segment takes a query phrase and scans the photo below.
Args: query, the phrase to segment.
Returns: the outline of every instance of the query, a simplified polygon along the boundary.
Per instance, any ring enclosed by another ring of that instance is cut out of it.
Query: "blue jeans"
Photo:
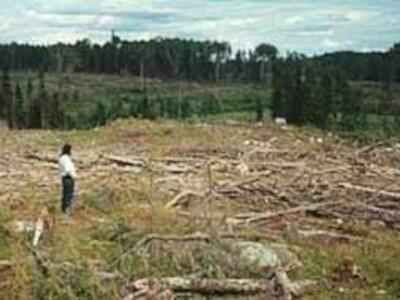
[[[75,186],[74,179],[70,176],[64,176],[62,179],[62,184],[63,188],[62,195],[62,203],[61,208],[63,213],[66,213],[72,204],[74,197],[74,184]]]

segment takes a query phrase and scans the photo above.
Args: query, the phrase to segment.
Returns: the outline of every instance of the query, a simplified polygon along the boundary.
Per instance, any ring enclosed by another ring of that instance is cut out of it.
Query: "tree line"
[[[13,82],[7,69],[3,73],[1,81],[0,98],[0,118],[6,120],[10,129],[24,129],[24,128],[39,129],[61,128],[63,125],[63,120],[64,112],[62,108],[62,101],[68,100],[66,98],[62,99],[60,94],[56,93],[51,95],[47,92],[44,80],[44,73],[40,72],[38,76],[38,83],[36,87],[30,78],[23,87],[18,81]]]
[[[260,81],[268,79],[270,69],[267,63],[278,55],[278,50],[274,45],[262,43],[253,49],[245,50],[239,49],[233,52],[230,44],[226,42],[208,41],[199,41],[175,38],[158,38],[145,41],[126,41],[113,34],[111,40],[102,45],[93,43],[88,39],[79,40],[73,44],[60,43],[48,46],[39,46],[15,43],[0,45],[0,66],[1,70],[8,69],[12,72],[30,70],[52,72],[76,72],[118,74],[127,74],[145,77],[178,80],[217,82],[228,81]],[[398,57],[400,42],[387,52],[368,52],[364,53],[348,51],[329,53],[314,57],[314,59],[339,68],[352,80],[361,81],[380,81],[390,67],[396,81],[400,81],[400,63]],[[396,58],[390,58],[390,66],[388,66],[388,53],[392,53]]]
[[[274,61],[273,94],[271,104],[271,108],[275,117],[285,117],[289,123],[301,125],[308,124],[314,125],[320,128],[332,128],[349,131],[356,130],[365,130],[380,126],[387,134],[400,129],[400,98],[400,94],[396,85],[400,80],[399,64],[400,60],[400,44],[397,44],[386,53],[380,53],[380,62],[376,65],[374,60],[370,61],[375,67],[369,70],[367,63],[362,67],[369,72],[362,73],[352,68],[358,64],[358,60],[349,60],[346,65],[342,62],[335,62],[334,58],[335,54],[325,55],[318,58],[309,58],[296,53],[290,53],[284,58],[280,58]],[[362,81],[373,81],[372,88],[367,89]],[[343,52],[336,54],[342,58],[346,56]],[[371,53],[372,58],[379,54]]]
[[[368,127],[369,115],[378,115],[384,127],[388,127],[388,120],[397,121],[400,110],[400,99],[396,99],[395,87],[400,80],[400,42],[385,52],[356,53],[352,52],[339,52],[310,57],[295,53],[280,54],[275,46],[264,43],[249,51],[238,50],[234,54],[229,43],[160,38],[147,41],[124,41],[113,35],[111,40],[103,45],[93,44],[87,39],[71,44],[59,44],[48,46],[37,46],[16,44],[0,45],[0,67],[4,69],[0,89],[0,118],[6,119],[9,127],[14,129],[27,128],[77,128],[85,118],[85,126],[96,126],[118,117],[166,118],[183,119],[196,115],[221,114],[223,105],[217,98],[207,96],[201,99],[179,95],[168,97],[161,95],[152,95],[144,82],[133,99],[96,101],[96,107],[88,113],[77,109],[71,113],[66,107],[69,102],[80,98],[64,92],[61,88],[54,92],[48,92],[44,79],[46,73],[71,74],[77,72],[138,75],[142,78],[160,78],[167,80],[225,83],[255,82],[265,85],[267,94],[272,94],[268,102],[260,98],[248,99],[258,121],[262,120],[267,106],[275,117],[284,117],[291,123],[300,125],[310,124],[323,128],[336,128],[351,130]],[[14,71],[37,71],[37,80],[30,79],[26,82],[13,81],[10,76]],[[379,86],[381,92],[370,99],[358,83],[370,81]]]
[[[264,64],[266,58],[276,56],[278,49],[272,45],[262,44],[253,50],[246,51],[242,50],[232,53],[232,49],[229,43],[213,41],[201,41],[173,38],[159,38],[146,41],[128,41],[122,40],[117,36],[113,35],[111,40],[103,45],[95,44],[88,39],[80,40],[73,44],[66,44],[60,43],[49,46],[38,46],[14,43],[6,45],[0,45],[0,68],[12,71],[23,71],[28,70],[54,72],[76,72],[118,74],[127,74],[145,77],[178,80],[220,82],[224,80],[247,80],[252,81],[263,78],[264,74],[260,74],[260,69]]]
[[[61,81],[53,92],[46,84],[45,76],[51,76],[40,71],[35,78],[31,76],[23,81],[17,78],[13,80],[7,70],[2,73],[0,88],[0,119],[5,119],[10,129],[59,129],[90,128],[104,125],[109,121],[121,118],[136,117],[134,118],[154,119],[161,118],[183,120],[197,116],[204,117],[216,115],[223,112],[223,103],[215,94],[206,91],[200,94],[180,92],[176,94],[153,93],[146,85],[143,90],[138,90],[128,96],[114,97],[95,95],[96,99],[83,99],[76,90],[69,91],[63,88]]]

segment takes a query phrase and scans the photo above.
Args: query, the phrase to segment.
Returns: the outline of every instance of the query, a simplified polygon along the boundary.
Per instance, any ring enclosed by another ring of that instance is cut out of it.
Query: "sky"
[[[360,51],[383,50],[390,48],[395,42],[400,42],[400,0],[349,0],[345,1],[335,0],[330,1],[314,0],[0,0],[0,43],[17,42],[21,43],[48,44],[63,42],[73,43],[78,39],[88,38],[95,42],[102,43],[110,39],[112,28],[122,39],[148,39],[156,37],[176,37],[203,40],[209,39],[229,42],[236,49],[250,49],[263,42],[275,44],[281,52],[296,51],[307,54],[315,54],[340,50],[353,50]]]

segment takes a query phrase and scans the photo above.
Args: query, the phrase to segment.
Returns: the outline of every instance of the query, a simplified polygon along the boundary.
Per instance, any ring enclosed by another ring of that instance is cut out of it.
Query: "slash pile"
[[[100,242],[122,250],[118,255],[132,254],[132,243],[125,245],[130,236],[136,235],[142,238],[154,233],[160,241],[168,243],[169,238],[191,244],[193,239],[183,240],[181,236],[199,233],[203,242],[212,243],[223,236],[243,238],[249,232],[258,239],[268,238],[283,244],[289,244],[293,241],[359,242],[372,244],[377,243],[367,229],[397,231],[400,227],[400,173],[397,168],[400,162],[400,145],[393,141],[386,141],[366,146],[329,134],[289,127],[284,129],[273,125],[265,125],[260,127],[215,125],[183,126],[174,124],[140,123],[135,121],[134,125],[127,123],[117,124],[101,129],[94,141],[90,138],[93,132],[67,134],[61,138],[48,132],[26,132],[8,133],[2,140],[8,142],[0,150],[0,201],[11,213],[11,219],[36,222],[43,207],[58,206],[59,180],[57,173],[57,150],[64,140],[75,139],[74,156],[79,172],[76,218],[71,220],[70,229],[79,234],[89,232],[97,237],[97,231],[105,231],[108,237]],[[151,282],[163,287],[170,281],[177,285],[162,291],[189,290],[194,283],[184,277],[166,276],[162,279],[152,279],[148,278],[136,278],[127,285],[133,290],[147,290]],[[247,279],[211,278],[207,281],[198,279],[201,289],[211,290],[220,284],[254,283],[263,285],[265,278]],[[42,251],[49,270],[52,264],[52,244],[46,240],[46,232],[53,230],[46,225]],[[107,274],[121,271],[111,263],[102,261],[98,273]],[[116,229],[116,219],[107,215],[119,213],[130,221]],[[192,232],[194,227],[203,232]],[[137,288],[141,283],[146,288]],[[83,141],[81,135],[88,136]]]

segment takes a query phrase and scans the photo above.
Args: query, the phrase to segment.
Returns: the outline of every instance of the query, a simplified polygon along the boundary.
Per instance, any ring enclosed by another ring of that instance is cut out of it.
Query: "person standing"
[[[62,190],[61,209],[63,213],[68,214],[70,210],[72,203],[74,199],[74,193],[76,173],[76,169],[72,159],[71,153],[72,149],[71,145],[65,144],[62,149],[61,154],[59,158],[59,169],[60,175],[62,179]]]

